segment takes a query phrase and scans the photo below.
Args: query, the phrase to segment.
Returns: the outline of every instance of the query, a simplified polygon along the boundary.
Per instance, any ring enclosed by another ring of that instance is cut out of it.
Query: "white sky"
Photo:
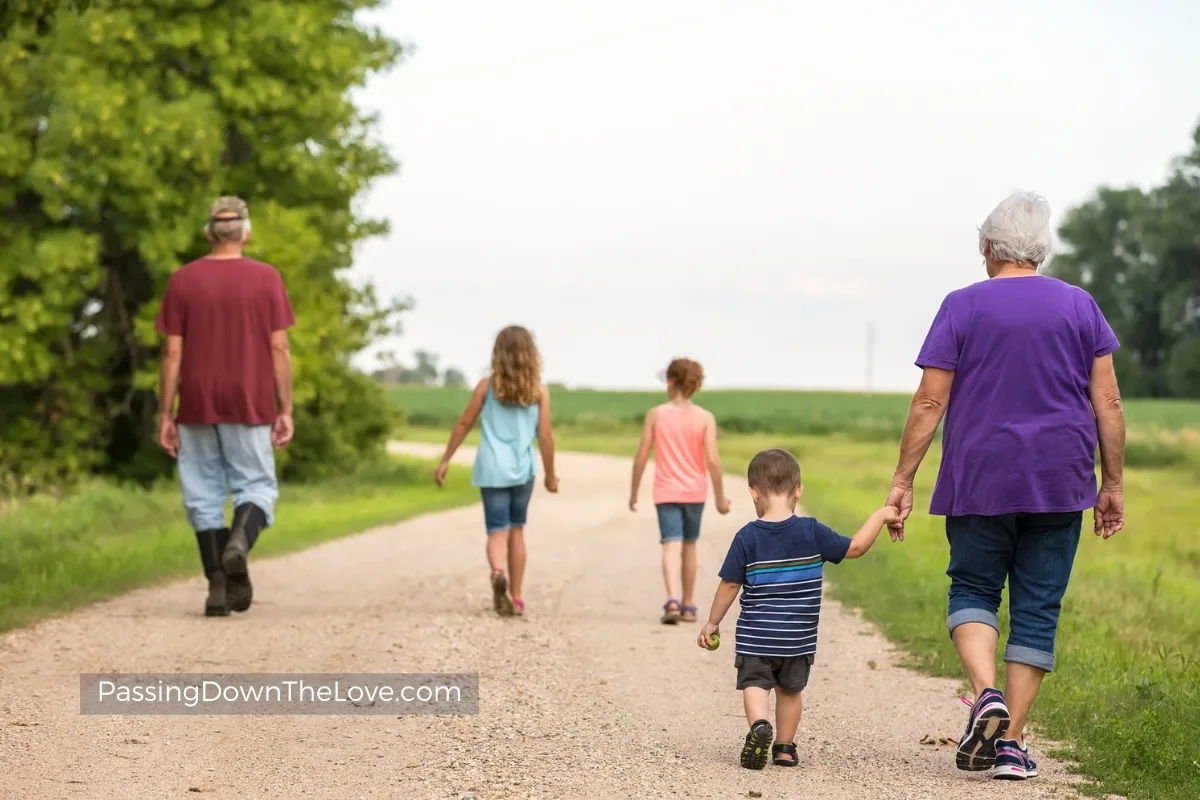
[[[393,233],[363,246],[354,272],[374,280],[382,293],[411,295],[416,303],[400,340],[386,344],[404,359],[415,349],[431,350],[475,379],[485,372],[495,331],[511,322],[531,327],[544,354],[547,379],[591,387],[655,387],[657,374],[678,354],[702,361],[711,387],[864,388],[866,378],[866,327],[876,324],[875,388],[912,389],[919,376],[912,362],[943,294],[983,277],[976,227],[999,200],[1018,187],[1042,192],[1060,216],[1101,184],[1150,184],[1164,177],[1171,158],[1186,151],[1200,112],[1200,4],[1184,0],[1006,0],[845,0],[839,3],[781,0],[396,0],[371,19],[412,48],[399,68],[373,81],[360,98],[383,116],[379,135],[402,164],[399,174],[379,183],[364,205],[368,213],[390,219]]]

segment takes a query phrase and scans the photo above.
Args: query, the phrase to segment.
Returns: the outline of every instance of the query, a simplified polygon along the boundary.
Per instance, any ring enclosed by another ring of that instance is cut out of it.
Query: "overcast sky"
[[[1058,220],[1100,184],[1150,184],[1161,179],[1200,118],[1200,4],[1178,0],[1005,0],[847,0],[837,3],[776,0],[397,0],[371,18],[411,48],[402,64],[361,93],[362,103],[382,113],[381,137],[403,166],[366,198],[366,212],[391,220],[392,233],[361,248],[356,269],[387,294],[410,294],[416,303],[401,339],[387,344],[403,358],[427,348],[476,379],[485,373],[495,332],[510,322],[531,327],[544,354],[547,379],[591,387],[651,387],[670,358],[681,354],[703,362],[710,386],[862,389],[867,381],[867,325],[876,325],[874,388],[911,390],[920,376],[911,363],[944,293],[983,278],[976,228],[995,204],[1015,188],[1046,194]]]

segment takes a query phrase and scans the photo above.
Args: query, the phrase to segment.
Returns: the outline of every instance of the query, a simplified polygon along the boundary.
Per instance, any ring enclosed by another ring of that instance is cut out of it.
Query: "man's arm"
[[[1094,360],[1089,382],[1089,398],[1096,418],[1100,452],[1102,489],[1121,490],[1123,486],[1123,469],[1126,429],[1124,414],[1112,356],[1108,354]]]
[[[178,386],[182,356],[182,336],[168,335],[163,349],[160,368],[160,382],[159,413],[162,418],[170,418],[173,408]]]
[[[273,365],[275,390],[278,406],[278,414],[289,416],[293,414],[292,385],[292,369],[287,329],[272,331],[270,343]]]

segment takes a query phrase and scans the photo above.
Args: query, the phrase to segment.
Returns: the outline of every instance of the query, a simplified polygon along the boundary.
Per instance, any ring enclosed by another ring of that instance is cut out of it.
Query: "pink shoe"
[[[523,600],[519,598],[513,597],[511,601],[513,606],[515,616],[522,616],[525,609],[525,604]]]

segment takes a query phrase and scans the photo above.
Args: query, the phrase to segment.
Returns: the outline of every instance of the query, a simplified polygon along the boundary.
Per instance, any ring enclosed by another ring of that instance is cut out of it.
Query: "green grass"
[[[1195,479],[1191,473],[1173,469],[1130,469],[1126,476],[1127,528],[1107,543],[1085,532],[1064,606],[1058,642],[1059,666],[1044,686],[1033,715],[1040,731],[1050,738],[1074,743],[1073,757],[1108,791],[1134,798],[1177,800],[1200,798],[1200,598],[1200,538],[1195,536]],[[944,628],[947,547],[942,520],[917,512],[907,526],[904,544],[882,541],[863,562],[836,568],[832,573],[838,595],[880,625],[889,638],[911,653],[915,665],[936,674],[960,676],[960,669]],[[894,464],[895,446],[824,438],[785,441],[807,467],[805,501],[810,511],[841,530],[853,530],[884,498]],[[918,508],[927,507],[938,456],[933,452],[918,476]],[[742,459],[767,441],[740,444],[735,450]]]
[[[177,485],[146,491],[96,483],[58,499],[40,498],[0,513],[0,632],[168,578],[200,574],[197,544],[185,518]],[[278,554],[420,514],[466,504],[476,497],[465,477],[438,491],[431,482],[432,464],[416,459],[390,459],[364,468],[360,473],[312,485],[282,485],[275,527],[264,532],[254,552],[259,557]]]
[[[1058,641],[1059,668],[1046,682],[1033,714],[1039,736],[1072,744],[1070,755],[1103,790],[1136,800],[1194,800],[1200,796],[1200,564],[1200,536],[1196,536],[1197,478],[1191,468],[1128,468],[1126,472],[1127,527],[1107,543],[1090,534],[1091,514],[1085,514],[1085,532],[1064,606]],[[907,526],[906,542],[895,545],[884,537],[863,560],[831,569],[834,594],[858,608],[910,655],[912,666],[934,674],[961,678],[961,671],[944,627],[948,552],[942,519],[926,515],[939,454],[935,443],[917,478],[917,509]],[[847,436],[722,435],[719,446],[728,472],[742,474],[751,456],[763,448],[782,446],[794,451],[804,468],[806,509],[841,531],[852,532],[885,500],[897,454],[897,443],[864,441]],[[602,433],[567,425],[555,432],[560,449],[633,455],[639,432],[633,425]],[[407,439],[445,442],[446,430],[406,430]],[[748,498],[734,494],[735,514],[749,514]]]

